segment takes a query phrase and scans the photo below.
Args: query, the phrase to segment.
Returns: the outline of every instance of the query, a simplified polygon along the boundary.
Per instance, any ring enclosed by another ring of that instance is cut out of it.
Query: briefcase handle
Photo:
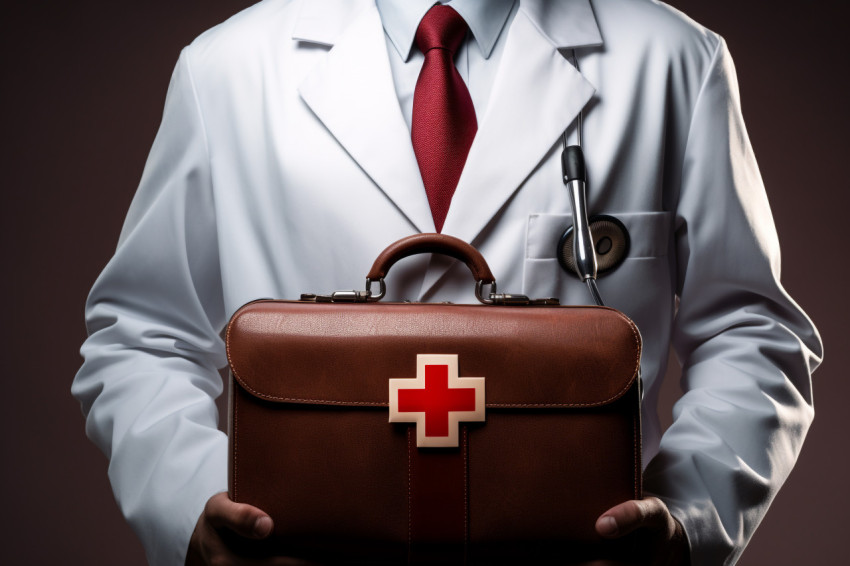
[[[559,305],[558,298],[545,298],[531,299],[525,295],[498,293],[495,278],[481,253],[469,244],[457,238],[437,233],[421,233],[403,238],[389,245],[376,259],[367,276],[365,290],[339,291],[326,295],[307,293],[301,295],[301,301],[310,302],[360,303],[380,301],[386,294],[385,278],[390,268],[398,261],[408,256],[425,253],[437,253],[455,258],[464,262],[470,270],[475,280],[475,295],[480,302],[487,305],[507,305],[520,306],[524,305],[543,306]],[[371,288],[373,282],[377,282],[380,288],[378,293],[374,293]],[[485,296],[484,285],[489,285],[489,293]]]
[[[398,261],[408,256],[425,253],[438,253],[452,257],[464,262],[470,270],[476,282],[475,292],[478,300],[485,304],[492,304],[496,289],[496,281],[484,258],[479,251],[469,244],[458,238],[437,233],[423,233],[412,235],[401,239],[388,246],[376,259],[371,269],[367,275],[366,288],[370,301],[380,300],[385,294],[385,287],[384,280],[390,268]],[[371,284],[374,280],[380,284],[380,290],[378,294],[371,294]],[[482,291],[485,285],[490,285],[490,298],[485,298]]]
[[[377,281],[380,285],[380,292],[376,295],[371,295],[370,300],[375,301],[381,300],[386,292],[384,279],[392,266],[399,260],[417,254],[442,254],[458,259],[466,264],[475,279],[475,295],[481,303],[490,304],[492,300],[484,298],[482,291],[485,285],[490,285],[490,293],[496,293],[496,279],[480,252],[462,240],[453,236],[426,233],[412,235],[392,243],[386,249],[380,253],[366,276],[366,290],[371,293],[371,286],[373,281]]]
[[[377,280],[385,278],[390,268],[398,261],[409,256],[424,253],[437,253],[450,256],[466,263],[476,281],[482,281],[486,284],[495,282],[495,278],[481,253],[471,245],[458,238],[437,233],[423,233],[412,235],[401,239],[388,246],[376,259],[367,276],[370,280]]]

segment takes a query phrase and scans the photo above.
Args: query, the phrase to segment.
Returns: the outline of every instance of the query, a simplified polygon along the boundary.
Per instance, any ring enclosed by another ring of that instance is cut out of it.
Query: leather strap
[[[409,536],[412,562],[424,562],[438,558],[441,563],[462,561],[464,549],[463,542],[468,541],[468,435],[466,426],[462,426],[459,449],[417,449],[413,426],[408,429],[409,520]]]
[[[408,256],[425,253],[437,253],[449,256],[463,261],[471,271],[476,281],[481,281],[486,284],[493,283],[495,279],[483,256],[474,247],[460,239],[450,236],[433,233],[423,233],[409,236],[401,239],[388,246],[376,259],[367,276],[372,282],[385,278],[389,270],[396,262]]]

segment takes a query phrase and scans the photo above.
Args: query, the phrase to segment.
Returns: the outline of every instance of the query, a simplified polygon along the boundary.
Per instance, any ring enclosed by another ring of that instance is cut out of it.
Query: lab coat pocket
[[[630,212],[613,214],[626,226],[630,239],[630,248],[624,261],[612,271],[599,275],[598,282],[600,292],[607,305],[620,309],[640,324],[636,319],[648,315],[652,309],[651,305],[663,297],[672,302],[671,266],[668,255],[672,241],[670,212]],[[566,272],[560,265],[556,257],[558,244],[562,234],[572,223],[572,215],[541,213],[529,215],[528,221],[523,282],[524,293],[532,297],[558,297],[563,304],[588,304],[592,302],[587,288],[580,282],[575,274]]]

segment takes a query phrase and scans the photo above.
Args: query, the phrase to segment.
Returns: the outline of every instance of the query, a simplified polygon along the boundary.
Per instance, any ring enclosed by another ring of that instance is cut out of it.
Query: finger
[[[233,502],[226,493],[222,492],[210,498],[205,509],[205,515],[211,526],[217,529],[228,529],[244,537],[258,539],[266,538],[272,531],[273,523],[270,516],[256,507],[246,504]]]
[[[639,528],[647,528],[655,530],[669,530],[670,514],[665,504],[659,498],[651,497],[646,499],[628,501],[611,508],[600,516],[595,525],[597,533],[605,537],[614,538],[623,536]]]

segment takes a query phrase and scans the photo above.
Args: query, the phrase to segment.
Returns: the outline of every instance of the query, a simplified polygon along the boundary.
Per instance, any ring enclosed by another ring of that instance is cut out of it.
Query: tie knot
[[[442,48],[448,50],[453,56],[461,44],[468,28],[466,22],[453,8],[443,5],[434,5],[425,15],[419,25],[415,35],[415,43],[423,54],[434,48]]]

